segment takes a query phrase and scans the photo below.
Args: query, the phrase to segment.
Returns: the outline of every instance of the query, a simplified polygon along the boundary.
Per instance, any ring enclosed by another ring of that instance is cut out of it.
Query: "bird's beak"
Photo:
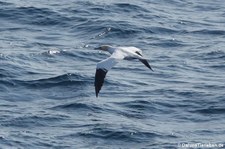
[[[96,47],[96,48],[93,49],[95,50],[100,50],[100,47]]]

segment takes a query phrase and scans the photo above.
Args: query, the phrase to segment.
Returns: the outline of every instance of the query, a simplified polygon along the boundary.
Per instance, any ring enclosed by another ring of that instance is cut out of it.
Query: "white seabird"
[[[147,61],[142,55],[142,50],[138,49],[140,48],[132,47],[114,47],[107,45],[103,45],[94,49],[97,50],[107,51],[112,55],[106,59],[103,60],[98,63],[97,64],[96,72],[95,77],[95,87],[96,97],[98,97],[98,94],[101,89],[103,85],[106,74],[113,66],[117,64],[119,60],[127,60],[138,59],[147,67],[153,71],[151,67]]]

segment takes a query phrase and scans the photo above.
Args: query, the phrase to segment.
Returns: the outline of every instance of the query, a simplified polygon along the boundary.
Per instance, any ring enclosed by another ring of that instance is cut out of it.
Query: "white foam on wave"
[[[61,52],[61,51],[57,49],[51,49],[46,52],[51,55],[62,53]]]

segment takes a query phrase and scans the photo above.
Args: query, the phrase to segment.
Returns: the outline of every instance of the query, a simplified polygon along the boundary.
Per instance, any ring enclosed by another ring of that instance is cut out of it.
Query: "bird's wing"
[[[144,58],[140,58],[142,59],[139,59],[144,65],[153,71],[153,70],[146,59]],[[142,54],[142,52],[140,51],[136,51],[135,53],[142,57],[143,57]]]
[[[104,79],[105,77],[107,72],[114,66],[118,63],[118,60],[120,60],[124,58],[124,55],[123,57],[122,53],[115,51],[110,57],[104,60],[100,61],[97,65],[95,77],[95,87],[96,97],[98,97],[98,94],[101,89],[102,85],[103,87]]]
[[[153,71],[153,70],[146,59],[139,59],[144,65]]]

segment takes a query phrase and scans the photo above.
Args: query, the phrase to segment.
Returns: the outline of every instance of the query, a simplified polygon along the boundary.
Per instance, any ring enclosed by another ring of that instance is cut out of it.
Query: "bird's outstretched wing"
[[[139,59],[144,65],[153,71],[153,70],[146,59]]]
[[[144,65],[153,71],[153,70],[146,59],[139,59]],[[141,51],[136,51],[135,53],[142,57],[143,57]]]
[[[105,75],[106,77],[107,70],[103,69],[96,69],[95,80],[95,89],[96,97],[98,97],[98,94],[101,89],[102,85],[103,86]]]
[[[114,52],[110,57],[104,60],[100,61],[97,65],[95,77],[95,89],[96,97],[98,97],[98,93],[99,93],[103,85],[105,77],[108,71],[119,62],[117,61],[124,58],[123,54],[122,56],[119,52]]]

